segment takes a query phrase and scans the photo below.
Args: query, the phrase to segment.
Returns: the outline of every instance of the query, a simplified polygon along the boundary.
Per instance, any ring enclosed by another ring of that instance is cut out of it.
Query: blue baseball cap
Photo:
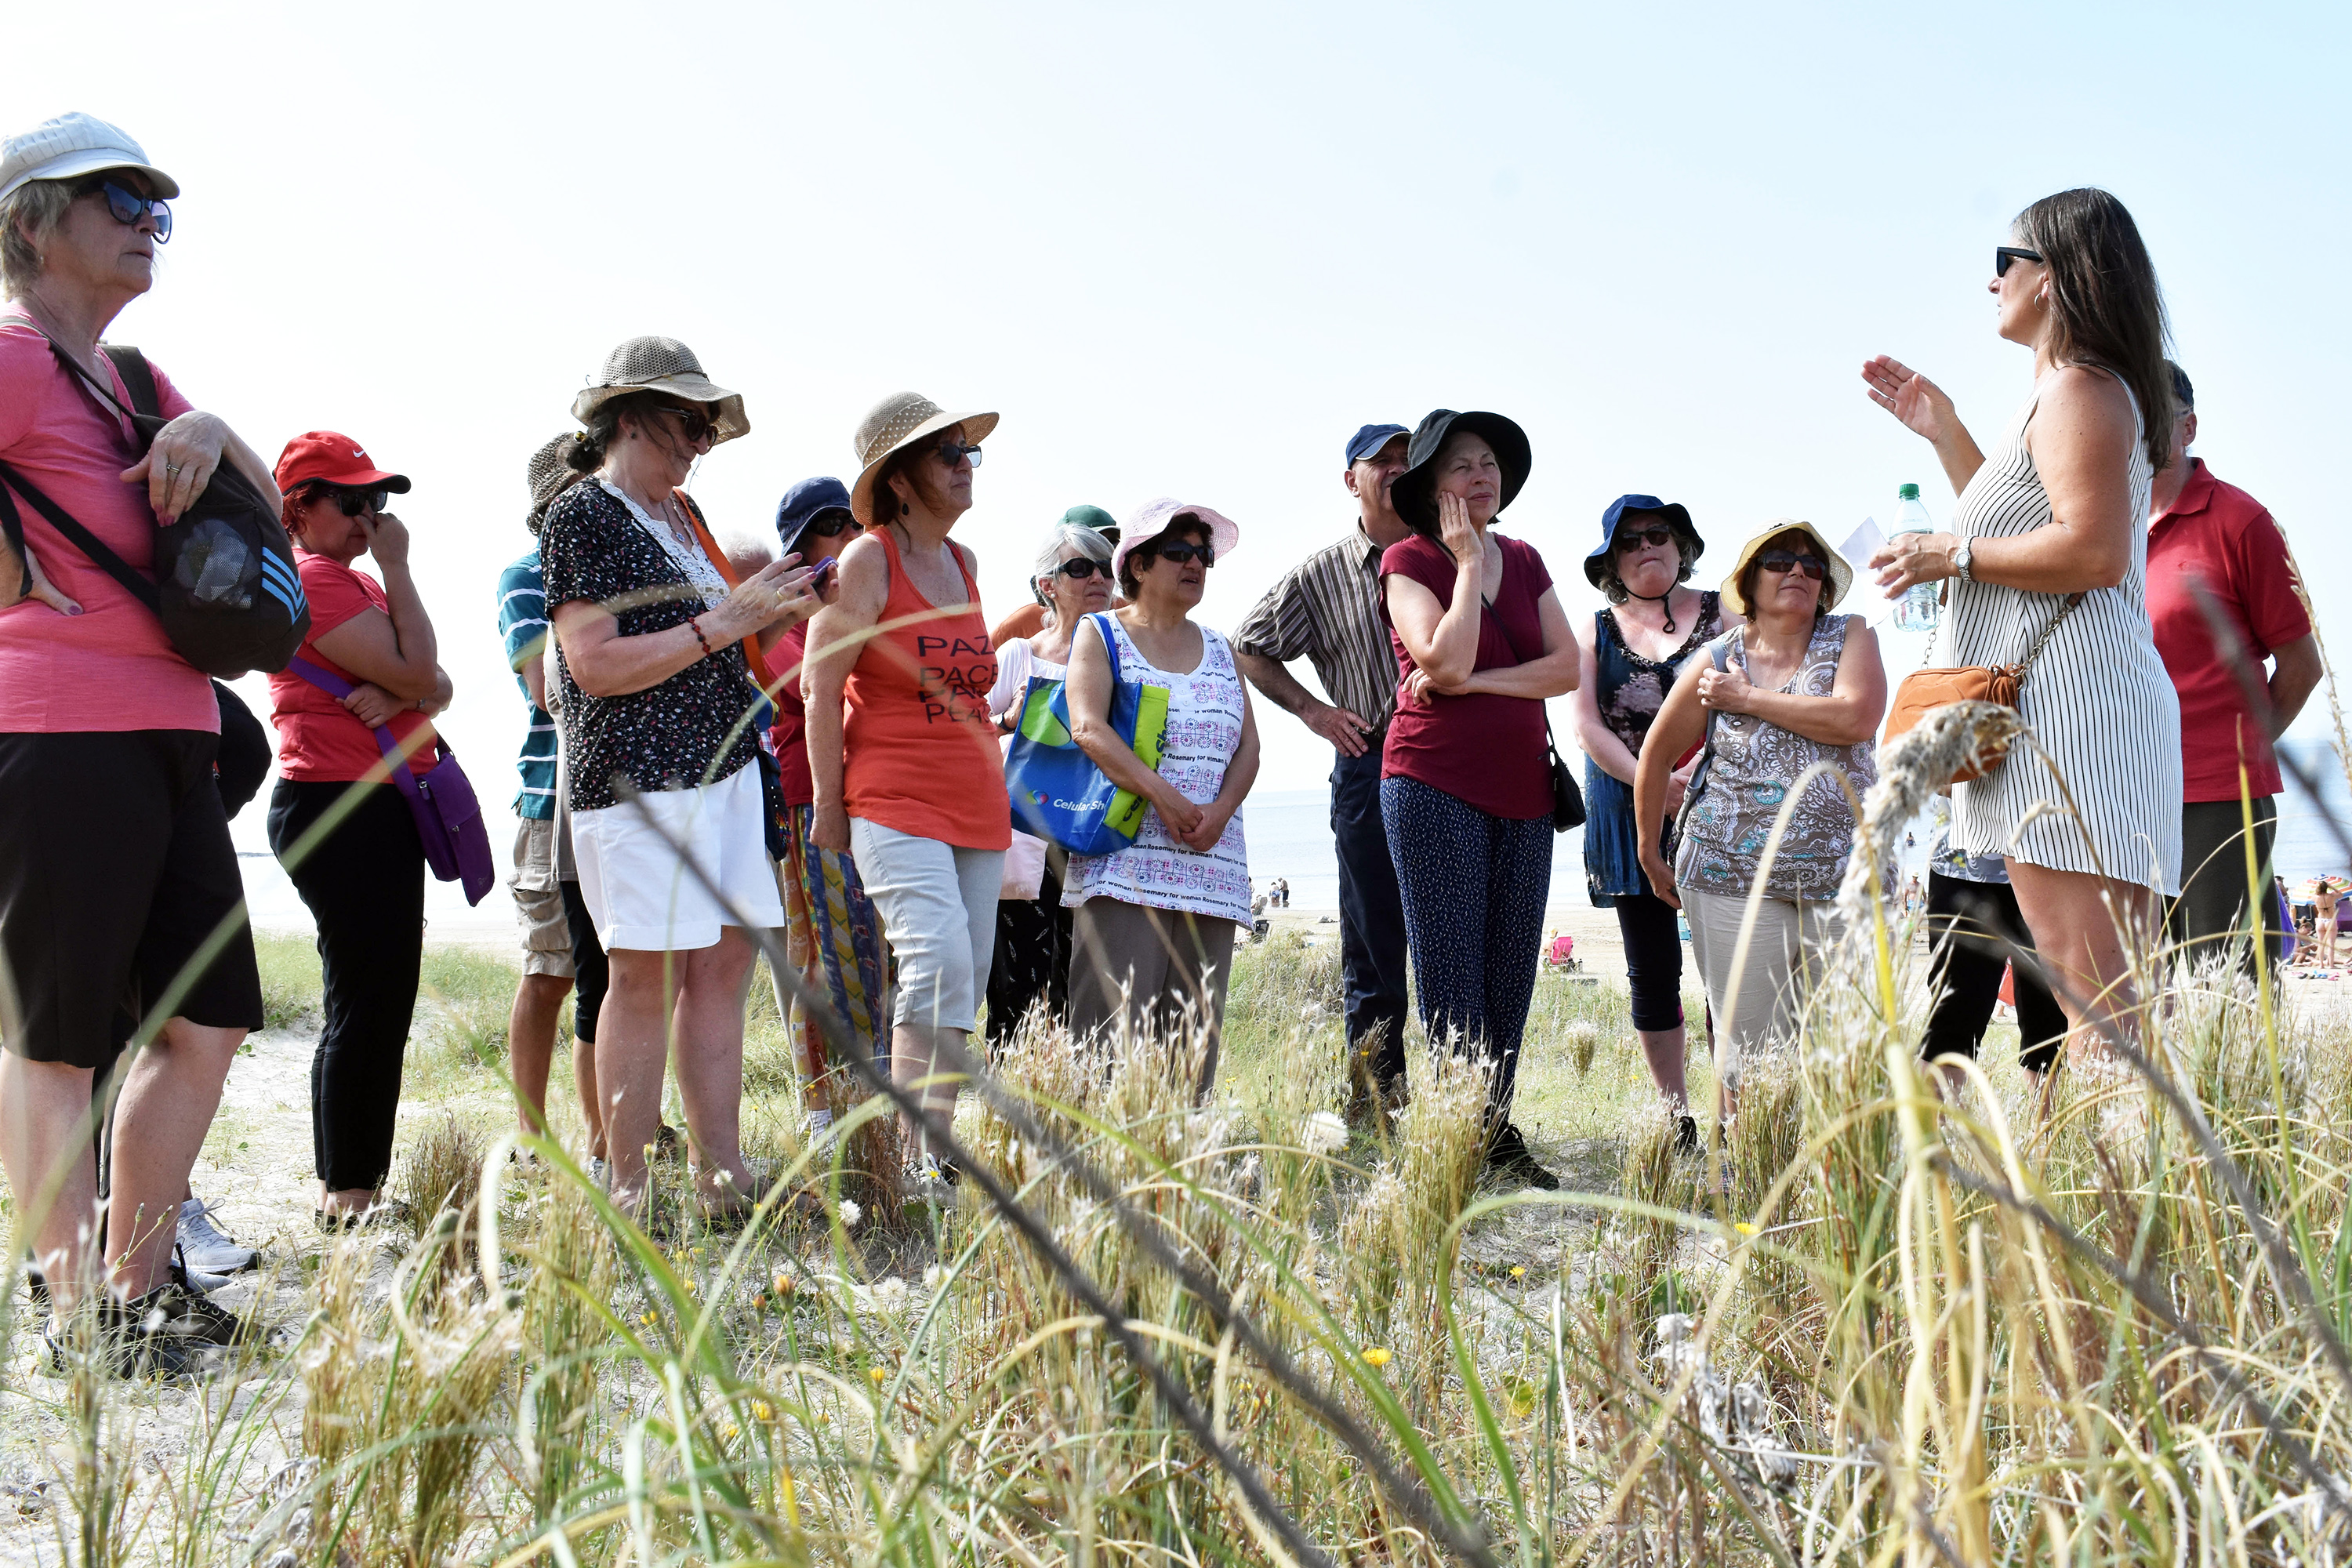
[[[833,477],[814,477],[800,480],[786,490],[778,506],[775,523],[782,553],[791,553],[796,549],[801,535],[818,514],[831,510],[852,511],[849,491],[841,479]]]
[[[1349,466],[1375,456],[1394,437],[1411,435],[1408,427],[1392,424],[1374,424],[1362,426],[1349,442],[1346,450],[1347,462]]]

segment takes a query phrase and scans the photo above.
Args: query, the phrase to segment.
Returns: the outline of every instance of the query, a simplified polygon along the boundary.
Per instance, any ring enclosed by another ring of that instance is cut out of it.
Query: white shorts
[[[1005,852],[967,848],[910,835],[863,818],[851,819],[852,848],[860,880],[880,916],[897,967],[894,1022],[969,1031],[975,1027],[979,1000],[985,991],[992,956],[997,907]]]
[[[606,950],[684,951],[714,946],[733,920],[645,821],[635,805],[573,813],[570,818],[582,894]],[[758,767],[749,763],[718,783],[688,790],[645,792],[640,797],[653,816],[713,880],[754,928],[772,929],[785,923],[761,821],[764,806]]]

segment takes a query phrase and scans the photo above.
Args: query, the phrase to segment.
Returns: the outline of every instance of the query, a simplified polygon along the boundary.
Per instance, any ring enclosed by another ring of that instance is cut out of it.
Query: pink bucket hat
[[[1206,507],[1162,497],[1143,505],[1122,525],[1119,542],[1113,553],[1112,566],[1115,582],[1130,552],[1167,531],[1180,519],[1196,519],[1209,530],[1210,542],[1218,561],[1227,557],[1238,547],[1239,529],[1231,520]]]

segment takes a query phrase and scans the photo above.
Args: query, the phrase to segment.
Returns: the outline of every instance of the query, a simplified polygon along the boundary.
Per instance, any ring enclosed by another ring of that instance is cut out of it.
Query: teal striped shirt
[[[499,627],[509,666],[516,670],[529,710],[529,727],[518,761],[522,784],[513,803],[516,813],[526,819],[549,820],[556,816],[554,793],[558,739],[555,722],[550,714],[530,700],[520,673],[524,666],[541,658],[550,631],[539,551],[536,547],[502,572],[498,585]]]

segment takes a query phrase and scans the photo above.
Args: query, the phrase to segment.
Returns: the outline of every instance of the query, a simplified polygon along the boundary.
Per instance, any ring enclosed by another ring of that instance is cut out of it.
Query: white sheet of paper
[[[1891,621],[1893,604],[1883,597],[1867,574],[1867,563],[1874,552],[1885,542],[1885,535],[1873,516],[1866,516],[1839,547],[1855,574],[1855,585],[1843,609],[1861,615],[1866,624],[1882,627]]]
[[[1839,548],[1857,573],[1865,568],[1870,557],[1885,542],[1885,536],[1872,516],[1866,516]]]

